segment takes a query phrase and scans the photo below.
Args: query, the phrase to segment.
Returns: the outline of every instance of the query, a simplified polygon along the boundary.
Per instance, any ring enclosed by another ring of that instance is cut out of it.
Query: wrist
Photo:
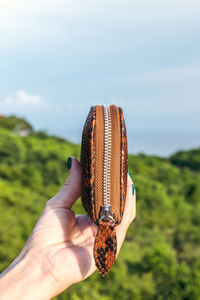
[[[51,299],[54,295],[55,291],[55,283],[53,279],[50,275],[48,269],[44,266],[40,264],[35,257],[35,256],[28,252],[14,264],[6,270],[0,279],[0,292],[2,300],[12,299],[13,300],[18,299],[25,300],[47,300]]]

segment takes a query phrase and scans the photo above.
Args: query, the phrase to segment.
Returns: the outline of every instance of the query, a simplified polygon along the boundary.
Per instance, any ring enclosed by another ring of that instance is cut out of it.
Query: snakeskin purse
[[[128,157],[126,128],[122,109],[114,105],[96,105],[91,107],[85,122],[82,134],[81,151],[81,155],[80,159],[82,172],[82,202],[86,211],[91,218],[98,226],[98,230],[95,239],[93,252],[95,263],[101,275],[104,276],[110,269],[115,260],[117,251],[116,226],[121,222],[124,210],[125,204],[127,187]]]

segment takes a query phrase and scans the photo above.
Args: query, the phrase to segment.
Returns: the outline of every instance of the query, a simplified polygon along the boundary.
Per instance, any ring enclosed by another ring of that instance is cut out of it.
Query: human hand
[[[17,297],[11,299],[50,299],[58,294],[71,285],[87,278],[97,269],[94,262],[93,253],[94,240],[98,228],[88,215],[75,215],[71,209],[73,204],[81,194],[81,171],[80,164],[76,158],[72,157],[72,165],[70,169],[70,174],[64,185],[56,195],[47,202],[41,216],[36,225],[32,233],[18,257],[3,274],[4,287],[7,279],[12,278],[12,271],[16,277],[19,272],[22,276],[33,272],[33,278],[27,276],[27,282],[25,281],[27,293],[20,294],[20,289],[24,289],[22,285],[24,280],[21,280],[15,288]],[[136,193],[132,194],[132,179],[128,175],[128,181],[126,203],[122,222],[116,227],[117,243],[117,255],[118,255],[126,234],[128,228],[130,224],[134,219],[136,215]],[[32,288],[28,287],[32,282]],[[0,282],[0,292],[1,290],[1,280]],[[5,300],[11,298],[1,298]]]

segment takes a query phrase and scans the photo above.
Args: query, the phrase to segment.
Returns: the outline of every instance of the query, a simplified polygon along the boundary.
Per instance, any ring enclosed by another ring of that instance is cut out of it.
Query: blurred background
[[[106,278],[101,278],[97,272],[85,281],[70,288],[56,299],[119,299],[199,299],[200,289],[200,151],[200,2],[196,0],[96,0],[22,1],[0,0],[0,270],[4,270],[16,256],[25,243],[47,200],[54,195],[62,185],[67,176],[66,161],[68,155],[73,155],[79,158],[82,129],[91,105],[100,104],[115,104],[123,108],[127,128],[129,156],[129,167],[136,185],[137,195],[137,217],[130,228],[118,259]],[[74,208],[77,213],[84,213],[80,198]]]

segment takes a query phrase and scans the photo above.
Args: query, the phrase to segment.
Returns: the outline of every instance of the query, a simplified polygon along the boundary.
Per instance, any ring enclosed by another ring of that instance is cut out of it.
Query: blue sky
[[[163,132],[200,131],[200,2],[192,0],[84,0],[58,0],[22,1],[0,0],[0,112],[6,114],[14,113],[27,118],[38,129],[45,129],[49,132],[62,135],[66,132],[81,132],[84,121],[91,105],[96,104],[117,104],[123,108],[129,132],[134,131],[159,131]]]

